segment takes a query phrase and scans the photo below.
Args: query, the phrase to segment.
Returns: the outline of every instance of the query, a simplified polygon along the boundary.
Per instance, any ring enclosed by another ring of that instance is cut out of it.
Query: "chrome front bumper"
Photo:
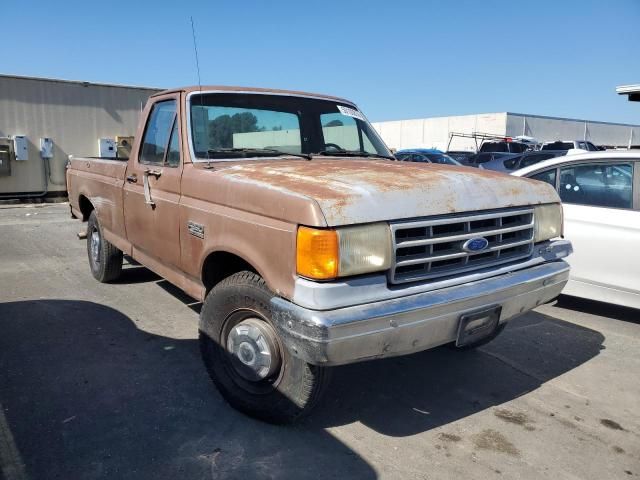
[[[497,305],[501,306],[500,324],[505,322],[557,297],[567,282],[569,275],[569,265],[562,259],[527,268],[472,282],[450,287],[372,303],[322,311],[304,308],[279,297],[272,298],[273,316],[278,332],[291,353],[311,364],[326,366],[347,364],[370,359],[408,354],[432,348],[456,340],[461,315]]]

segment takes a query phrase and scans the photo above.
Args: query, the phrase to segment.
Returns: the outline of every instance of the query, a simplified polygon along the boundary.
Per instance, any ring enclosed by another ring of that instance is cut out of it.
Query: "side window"
[[[633,167],[629,164],[592,164],[567,167],[562,168],[560,172],[560,179],[559,194],[563,202],[586,205],[614,208],[632,208],[633,200]]]
[[[168,100],[156,103],[152,108],[145,130],[139,160],[140,163],[159,165],[163,164],[166,150],[176,114],[176,100]]]
[[[547,171],[540,172],[528,178],[540,181],[545,182],[551,185],[555,188],[556,184],[556,169],[546,170]]]
[[[178,123],[177,118],[174,121],[169,142],[169,147],[166,161],[168,166],[175,167],[179,166],[180,160],[180,149],[179,142]]]

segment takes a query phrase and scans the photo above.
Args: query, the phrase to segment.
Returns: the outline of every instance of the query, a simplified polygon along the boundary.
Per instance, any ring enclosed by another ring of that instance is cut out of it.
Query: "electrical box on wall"
[[[40,138],[40,154],[43,159],[49,159],[53,157],[53,142],[51,138],[47,137],[42,137],[44,138]]]
[[[98,140],[99,152],[99,157],[106,158],[116,158],[116,152],[117,154],[116,145],[116,141],[111,138],[101,138]]]
[[[13,138],[13,148],[16,161],[24,161],[28,160],[28,151],[27,138],[23,135],[14,135]]]
[[[117,150],[117,158],[128,159],[130,156],[134,138],[133,136],[116,136]]]

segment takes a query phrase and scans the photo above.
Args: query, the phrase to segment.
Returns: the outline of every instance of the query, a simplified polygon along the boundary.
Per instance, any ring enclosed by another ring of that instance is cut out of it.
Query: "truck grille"
[[[391,224],[392,235],[394,246],[394,261],[389,278],[392,283],[401,283],[452,276],[465,272],[470,272],[516,261],[530,256],[533,250],[534,234],[534,217],[532,209],[513,209],[482,213],[454,215]],[[466,251],[463,246],[468,240],[479,237],[486,239],[488,243],[487,247],[477,252]]]

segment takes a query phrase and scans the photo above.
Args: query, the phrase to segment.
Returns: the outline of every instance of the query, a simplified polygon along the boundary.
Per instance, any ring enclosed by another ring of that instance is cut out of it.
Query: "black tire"
[[[506,323],[501,323],[495,330],[491,335],[482,339],[477,341],[478,342],[471,343],[461,347],[456,346],[455,342],[448,344],[450,348],[461,351],[466,351],[475,349],[481,346],[485,345],[493,340],[503,331],[506,326]]]
[[[87,250],[90,268],[93,276],[97,280],[104,283],[112,281],[118,278],[121,274],[123,261],[123,253],[104,238],[102,230],[94,209],[89,216],[87,228]]]
[[[270,423],[281,424],[291,423],[309,413],[317,403],[329,382],[330,368],[311,365],[291,355],[278,337],[271,320],[272,315],[270,301],[274,296],[260,276],[252,272],[244,271],[232,275],[215,286],[208,294],[201,310],[199,343],[203,360],[210,376],[222,395],[231,406],[248,415]],[[238,371],[238,359],[227,350],[227,343],[231,330],[240,323],[255,322],[274,334],[272,338],[278,350],[279,367],[266,378],[250,381]]]

